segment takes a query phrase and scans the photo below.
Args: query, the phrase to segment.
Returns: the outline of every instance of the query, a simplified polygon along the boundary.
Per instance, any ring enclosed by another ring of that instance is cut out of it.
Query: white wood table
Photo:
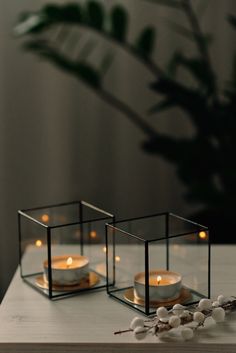
[[[85,293],[77,296],[56,301],[50,301],[39,293],[31,288],[21,280],[18,269],[0,307],[0,353],[6,353],[10,352],[19,353],[35,352],[42,353],[62,352],[99,353],[133,353],[137,352],[142,353],[199,352],[222,352],[231,353],[236,352],[236,313],[232,313],[225,322],[203,329],[198,330],[193,340],[189,342],[160,342],[158,338],[150,335],[143,341],[137,341],[132,333],[113,335],[114,331],[128,328],[131,319],[137,315],[133,310],[108,297],[104,291]],[[236,295],[236,246],[226,246],[214,245],[212,249],[212,297],[222,293],[226,295]]]

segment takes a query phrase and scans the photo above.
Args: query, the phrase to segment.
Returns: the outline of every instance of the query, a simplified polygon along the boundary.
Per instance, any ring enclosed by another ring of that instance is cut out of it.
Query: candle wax
[[[51,267],[52,283],[56,285],[70,285],[77,284],[84,278],[89,274],[89,260],[86,256],[78,255],[67,255],[53,256],[51,259]],[[48,260],[44,260],[44,276],[48,282]]]

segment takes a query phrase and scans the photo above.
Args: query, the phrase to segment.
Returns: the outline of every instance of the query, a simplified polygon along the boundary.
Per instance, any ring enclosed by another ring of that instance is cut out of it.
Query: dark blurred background
[[[4,294],[18,263],[17,210],[80,199],[84,199],[109,211],[121,218],[143,215],[159,211],[172,211],[180,215],[187,216],[197,210],[197,205],[189,204],[183,196],[185,186],[178,179],[174,165],[157,155],[147,154],[140,147],[145,138],[143,133],[136,127],[121,113],[102,101],[89,88],[47,62],[21,50],[20,40],[13,37],[12,30],[20,13],[26,10],[37,10],[49,1],[39,0],[12,0],[8,1],[0,0],[0,132],[1,136],[0,161],[1,223],[0,234],[0,300]],[[118,3],[124,5],[130,16],[129,39],[134,38],[137,29],[148,23],[158,27],[158,45],[153,56],[161,65],[165,65],[165,59],[176,47],[180,47],[185,51],[191,50],[190,44],[171,29],[165,19],[171,19],[182,23],[181,13],[177,16],[174,10],[163,6],[157,7],[148,2],[135,0],[106,0],[101,2],[108,8]],[[232,67],[232,57],[235,52],[235,33],[225,20],[227,14],[236,13],[236,2],[232,0],[208,0],[208,5],[202,12],[200,21],[204,31],[212,33],[214,38],[210,48],[212,60],[220,81],[224,82],[229,77]],[[107,84],[135,110],[145,116],[149,107],[155,103],[156,96],[147,87],[151,79],[150,74],[138,63],[121,51],[115,58]],[[147,121],[161,132],[179,136],[191,136],[194,128],[180,109],[162,114],[159,118],[147,116]],[[199,6],[206,1],[195,0],[194,5]],[[50,1],[58,5],[66,1]]]

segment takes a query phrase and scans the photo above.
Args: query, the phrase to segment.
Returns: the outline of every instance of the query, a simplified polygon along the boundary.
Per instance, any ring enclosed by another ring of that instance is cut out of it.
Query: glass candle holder
[[[107,286],[107,293],[112,297],[146,315],[153,315],[159,306],[171,307],[175,304],[191,305],[198,302],[202,298],[210,296],[210,241],[208,228],[172,213],[167,212],[148,216],[119,221],[112,224],[106,224],[106,236]]]
[[[18,211],[18,215],[20,254],[20,266],[22,279],[32,287],[51,299],[63,297],[84,291],[93,290],[106,287],[106,259],[105,222],[113,222],[115,216],[84,201],[76,201],[74,202]]]

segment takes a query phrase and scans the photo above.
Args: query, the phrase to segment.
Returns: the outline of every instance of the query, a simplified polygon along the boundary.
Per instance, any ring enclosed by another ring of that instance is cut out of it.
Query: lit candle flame
[[[159,274],[157,277],[157,281],[158,285],[159,285],[162,279],[162,278]]]
[[[69,257],[66,262],[68,268],[69,267],[72,265],[73,261],[72,257]]]
[[[207,237],[207,233],[204,231],[200,231],[199,234],[199,238],[202,239],[206,239]]]
[[[38,240],[36,240],[35,244],[37,247],[41,247],[42,246],[42,242],[39,238]]]

